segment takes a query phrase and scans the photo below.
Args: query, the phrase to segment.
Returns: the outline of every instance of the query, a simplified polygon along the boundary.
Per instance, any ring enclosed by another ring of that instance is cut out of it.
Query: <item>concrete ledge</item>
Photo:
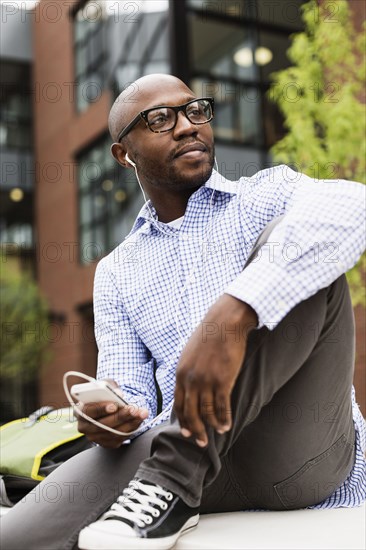
[[[328,510],[304,510],[284,512],[239,512],[223,514],[211,514],[202,516],[197,528],[181,538],[176,545],[175,550],[366,550],[366,505],[363,506],[349,509],[343,508]],[[0,515],[4,514],[10,509],[0,506]]]
[[[284,512],[238,512],[232,513],[203,515],[197,528],[181,538],[176,546],[176,550],[305,550],[364,550],[366,546],[366,505],[356,508],[342,508],[326,510],[300,510]]]

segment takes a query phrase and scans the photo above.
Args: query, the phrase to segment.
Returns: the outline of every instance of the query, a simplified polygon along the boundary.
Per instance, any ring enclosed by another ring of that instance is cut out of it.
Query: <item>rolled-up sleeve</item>
[[[265,223],[277,216],[284,215],[257,256],[231,284],[226,288],[225,292],[249,304],[256,311],[259,321],[258,327],[265,325],[271,330],[284,318],[294,306],[330,284],[355,265],[365,248],[366,185],[344,180],[315,180],[303,174],[296,173],[288,167],[278,166],[270,176],[256,183],[253,193],[243,197],[242,207],[243,215],[255,216],[254,200],[261,205],[260,212],[267,212],[268,217]],[[262,206],[268,204],[267,210]]]

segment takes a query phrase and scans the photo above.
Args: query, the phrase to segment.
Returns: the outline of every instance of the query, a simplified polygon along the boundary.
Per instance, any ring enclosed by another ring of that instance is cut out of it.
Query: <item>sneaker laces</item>
[[[116,503],[114,503],[108,511],[104,514],[103,519],[111,519],[120,518],[136,524],[142,528],[152,523],[154,518],[160,517],[161,511],[168,509],[168,503],[165,501],[172,501],[174,497],[172,493],[155,484],[147,484],[138,480],[133,480],[118,498]],[[159,511],[154,505],[160,508]]]

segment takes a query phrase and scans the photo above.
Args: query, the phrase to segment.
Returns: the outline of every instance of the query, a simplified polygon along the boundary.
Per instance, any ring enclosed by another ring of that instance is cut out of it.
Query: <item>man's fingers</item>
[[[76,409],[74,409],[74,413],[77,418],[82,418],[78,411],[78,409],[83,413],[94,419],[102,418],[110,414],[107,409],[107,405],[112,403],[108,402],[100,402],[98,403],[79,403]]]
[[[201,418],[199,408],[199,400],[198,395],[196,391],[186,392],[184,402],[184,406],[183,415],[184,419],[183,424],[184,428],[190,432],[199,446],[203,447],[207,445],[208,441],[206,430],[205,426]]]
[[[208,441],[206,431],[203,423],[200,419],[198,405],[198,398],[196,392],[188,392],[179,384],[176,385],[174,407],[181,428],[181,432],[184,437],[188,437],[193,436],[196,440],[197,444],[201,446],[206,446]]]
[[[85,425],[78,427],[79,431],[87,436],[93,442],[106,447],[112,448],[119,447],[123,440],[127,439],[130,433],[139,428],[143,420],[139,416],[127,422],[122,423],[124,424],[108,426],[118,431],[122,432],[120,438],[118,435],[108,431],[98,426],[96,426],[89,422],[85,421]],[[106,426],[105,419],[101,423]]]
[[[139,418],[135,418],[135,419],[123,424],[116,426],[112,427],[118,431],[121,431],[127,433],[131,432],[137,429],[141,425],[142,421],[143,420]],[[109,432],[104,432],[107,434],[114,435]]]
[[[216,416],[215,409],[215,405],[212,392],[207,390],[201,393],[200,400],[200,415],[203,421],[211,426],[216,430],[220,428],[220,424]]]
[[[106,426],[117,429],[120,425],[127,426],[131,421],[133,425],[140,425],[148,416],[148,410],[131,405],[124,407],[115,408],[115,412],[106,412],[106,408],[112,403],[105,402],[105,403],[83,405],[82,411],[93,419]],[[76,414],[78,417],[78,430],[82,433],[86,433],[88,436],[99,432],[102,428],[93,424],[92,422]]]
[[[108,431],[101,428],[95,427],[95,432],[91,433],[90,430],[87,435],[96,443],[106,446],[106,442],[110,442],[114,448],[116,442],[118,443],[117,446],[119,446],[123,440],[128,439],[128,435],[132,432],[139,428],[141,421],[135,418],[135,420],[125,424],[117,426],[113,426],[113,429],[122,432],[120,436]],[[100,442],[103,441],[103,443]]]
[[[108,417],[112,415],[116,415],[116,418],[121,420],[138,417],[146,418],[148,411],[133,404],[122,406],[116,402],[108,401],[103,402],[82,404],[80,408],[81,412],[94,419],[97,420]],[[75,412],[76,416],[80,416],[76,410]]]
[[[224,391],[221,389],[216,392],[215,396],[214,405],[214,412],[215,416],[218,426],[217,430],[220,433],[226,432],[231,428],[232,418],[230,395],[229,391]]]
[[[174,397],[174,410],[181,428],[181,430],[186,429],[184,422],[183,408],[184,404],[184,397],[185,393],[184,390],[177,380]],[[187,438],[188,434],[184,434]]]

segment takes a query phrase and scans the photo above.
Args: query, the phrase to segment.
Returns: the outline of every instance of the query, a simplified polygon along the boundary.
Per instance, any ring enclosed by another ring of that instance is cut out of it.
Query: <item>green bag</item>
[[[72,408],[58,409],[53,409],[49,407],[43,407],[28,417],[12,421],[0,427],[0,504],[12,505],[19,500],[30,490],[63,462],[78,453],[92,446],[85,436],[77,431],[77,423],[74,417]]]

